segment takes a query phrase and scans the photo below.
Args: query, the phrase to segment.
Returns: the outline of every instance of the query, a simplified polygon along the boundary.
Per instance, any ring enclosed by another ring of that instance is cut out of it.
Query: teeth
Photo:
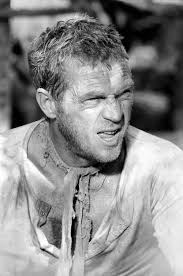
[[[105,132],[103,133],[110,134],[114,134],[114,130],[113,132],[111,131],[109,132]]]
[[[116,133],[118,131],[107,131],[102,133],[106,134],[111,135],[112,135]]]

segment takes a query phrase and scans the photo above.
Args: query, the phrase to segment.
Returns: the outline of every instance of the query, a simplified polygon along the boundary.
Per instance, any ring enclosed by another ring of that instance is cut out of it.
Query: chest
[[[111,208],[111,205],[115,197],[117,187],[119,183],[120,176],[118,175],[112,177],[103,175],[103,176],[93,179],[91,179],[90,188],[90,217],[92,221],[92,225],[93,227],[92,232],[92,236],[94,236],[102,221]]]
[[[95,234],[100,226],[102,221],[110,209],[113,200],[115,196],[116,188],[119,180],[119,176],[111,178],[104,175],[100,175],[90,179],[89,190],[90,190],[89,195],[89,217],[91,220],[92,227],[91,234],[91,240]],[[45,202],[39,202],[39,216],[44,215],[45,217],[41,226],[40,227],[44,233],[48,240],[48,242],[54,245],[59,249],[61,245],[62,227],[62,218],[64,206],[64,200],[62,192],[52,193],[52,205],[48,206]]]

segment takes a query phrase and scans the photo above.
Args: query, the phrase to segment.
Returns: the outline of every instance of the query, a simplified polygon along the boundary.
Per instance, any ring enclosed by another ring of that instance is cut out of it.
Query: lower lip
[[[114,146],[118,144],[118,142],[120,131],[118,131],[118,132],[112,135],[113,134],[109,135],[111,134],[102,133],[98,134],[100,138],[102,141],[103,142],[108,146]]]

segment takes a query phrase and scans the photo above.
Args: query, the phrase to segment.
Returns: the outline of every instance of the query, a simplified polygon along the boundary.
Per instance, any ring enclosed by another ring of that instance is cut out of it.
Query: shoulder
[[[0,134],[0,139],[1,145],[3,141],[7,141],[11,147],[11,145],[14,145],[18,143],[21,143],[25,136],[28,130],[38,122],[34,122],[29,124],[28,124],[15,128],[9,130],[5,132]]]
[[[21,183],[21,166],[23,162],[22,156],[23,144],[30,136],[30,134],[34,128],[40,121],[34,123],[28,124],[8,131],[0,135],[0,224],[5,218],[8,218],[8,213],[11,218],[12,205],[13,207],[16,201],[17,204],[17,199],[19,195],[20,191]]]
[[[135,128],[129,127],[128,133],[127,140],[128,138],[129,148],[130,160],[134,160],[134,167],[136,167],[136,182],[139,178],[141,185],[147,187],[143,190],[150,193],[151,205],[151,209],[154,219],[171,206],[175,206],[178,202],[183,201],[183,151],[172,143],[166,140],[144,132]]]
[[[0,154],[5,154],[9,157],[12,158],[16,157],[17,154],[19,149],[22,148],[28,139],[31,133],[35,127],[39,124],[40,120],[29,124],[28,124],[12,129],[0,134]]]
[[[142,160],[140,161],[146,163],[151,163],[159,165],[163,162],[167,163],[168,162],[174,162],[178,163],[179,162],[183,162],[183,152],[181,149],[171,142],[151,134],[143,131],[131,126],[129,126],[127,134],[127,142],[129,153],[130,154],[138,156],[138,160]]]
[[[164,197],[164,194],[174,195],[173,198],[183,196],[183,151],[171,142],[168,141],[145,132],[130,126],[128,130],[126,138],[127,144],[127,148],[126,169],[130,177],[134,182],[133,186],[138,188],[139,191],[143,191],[143,194],[148,192],[150,192],[150,197],[155,199],[156,203],[160,197]]]

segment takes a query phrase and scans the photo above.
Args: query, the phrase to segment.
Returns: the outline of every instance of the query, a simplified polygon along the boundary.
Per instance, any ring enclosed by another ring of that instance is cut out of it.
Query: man
[[[23,275],[76,276],[87,275],[91,276],[114,275],[156,276],[183,275],[183,152],[171,143],[129,126],[130,114],[133,98],[133,82],[128,63],[128,57],[121,43],[121,38],[113,27],[103,25],[87,16],[64,22],[59,22],[53,28],[49,28],[36,39],[29,53],[30,72],[37,91],[37,101],[46,118],[34,123],[10,130],[1,136],[1,168],[0,193],[1,197],[0,272],[1,276]]]

